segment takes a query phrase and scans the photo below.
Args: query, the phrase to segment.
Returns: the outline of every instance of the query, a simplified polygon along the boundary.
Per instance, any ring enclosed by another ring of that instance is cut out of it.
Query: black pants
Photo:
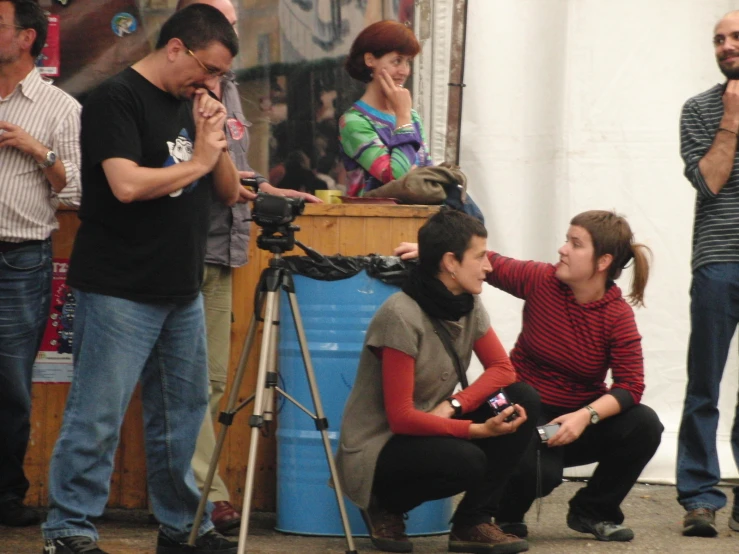
[[[505,388],[506,393],[511,401],[524,407],[529,418],[512,434],[484,439],[474,440],[435,436],[430,437],[394,435],[381,451],[377,464],[373,486],[374,501],[391,512],[404,513],[427,501],[449,497],[467,491],[451,520],[457,524],[472,525],[490,521],[496,514],[497,507],[505,485],[531,441],[540,409],[539,395],[533,388],[523,383],[517,383]],[[485,402],[481,407],[463,417],[478,423],[483,422],[494,414]]]
[[[588,427],[576,441],[562,447],[550,448],[540,443],[539,437],[533,437],[519,466],[509,481],[499,507],[496,521],[507,522],[521,522],[536,498],[546,496],[561,484],[564,468],[597,462],[598,466],[585,487],[580,489],[569,502],[572,511],[600,521],[610,521],[620,524],[625,520],[620,505],[659,446],[663,427],[656,413],[646,405],[636,405],[625,411]],[[566,412],[547,406],[542,406],[539,424],[543,424]],[[540,455],[540,472],[537,480],[537,451]]]

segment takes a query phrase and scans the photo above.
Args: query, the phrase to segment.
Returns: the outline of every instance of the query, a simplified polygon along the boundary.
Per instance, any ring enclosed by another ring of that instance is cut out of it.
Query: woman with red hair
[[[349,196],[362,196],[367,192],[388,182],[402,177],[414,167],[432,165],[421,120],[413,108],[411,94],[404,86],[411,70],[411,61],[420,51],[420,45],[410,27],[396,21],[384,20],[370,25],[359,34],[352,45],[345,67],[352,77],[367,84],[365,94],[345,112],[339,122],[341,144],[348,176],[347,192]]]

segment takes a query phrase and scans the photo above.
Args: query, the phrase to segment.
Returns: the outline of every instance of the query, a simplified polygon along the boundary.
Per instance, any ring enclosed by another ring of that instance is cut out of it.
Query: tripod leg
[[[254,341],[257,325],[257,314],[253,314],[250,323],[237,368],[237,372],[234,379],[226,407],[219,417],[221,423],[215,447],[204,484],[192,529],[188,538],[188,545],[193,546],[202,521],[209,494],[225,440],[226,435],[234,414],[239,395],[240,387],[245,373],[245,369]]]
[[[343,527],[347,543],[347,554],[355,554],[356,552],[344,502],[343,494],[337,473],[327,430],[328,423],[324,413],[308,347],[307,341],[295,293],[291,291],[287,293],[304,363],[307,378],[316,414],[316,425],[321,434],[328,465],[333,483]]]
[[[270,341],[267,362],[267,376],[265,393],[262,412],[265,422],[272,422],[274,417],[274,395],[275,391],[274,387],[278,386],[277,375],[278,352],[280,301],[281,294],[275,294],[273,313],[277,315],[272,323],[273,331],[270,336]]]
[[[238,554],[244,554],[248,532],[248,527],[256,465],[257,451],[260,430],[264,422],[264,401],[267,372],[269,363],[271,338],[279,322],[279,314],[275,311],[276,299],[278,292],[270,291],[266,293],[266,303],[263,332],[255,392],[254,410],[249,422],[251,429],[250,443],[244,492],[244,498],[242,510],[242,517],[238,545]]]

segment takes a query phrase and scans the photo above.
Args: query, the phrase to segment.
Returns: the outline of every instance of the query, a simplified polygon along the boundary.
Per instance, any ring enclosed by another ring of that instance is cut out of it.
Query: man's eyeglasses
[[[189,55],[194,58],[209,78],[210,77],[217,77],[219,78],[225,76],[226,72],[216,68],[206,66],[197,56],[192,50],[185,45],[186,50]]]
[[[0,21],[0,28],[4,28],[2,27],[9,28],[13,28],[22,30],[26,28],[25,27],[13,24],[7,23],[1,23]]]

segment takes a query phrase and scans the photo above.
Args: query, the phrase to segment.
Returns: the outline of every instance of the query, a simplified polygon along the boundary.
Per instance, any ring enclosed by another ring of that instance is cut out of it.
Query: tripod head
[[[257,240],[257,245],[260,249],[272,252],[274,254],[282,254],[293,249],[296,243],[295,232],[300,230],[300,227],[290,224],[262,227],[262,231]]]
[[[275,254],[281,254],[294,248],[295,242],[294,233],[301,229],[292,224],[296,216],[301,214],[304,210],[305,202],[303,198],[296,198],[273,195],[262,193],[258,193],[253,205],[252,214],[252,220],[263,229],[257,240],[257,245],[260,249],[267,250]]]

